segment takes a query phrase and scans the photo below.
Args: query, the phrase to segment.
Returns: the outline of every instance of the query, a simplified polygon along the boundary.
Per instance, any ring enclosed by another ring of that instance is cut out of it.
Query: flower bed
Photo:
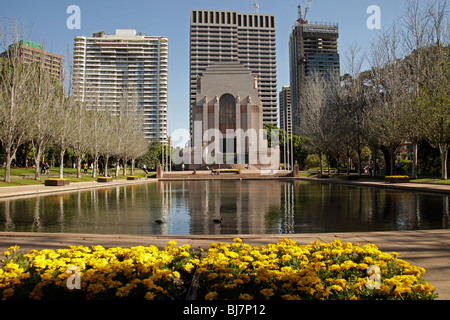
[[[65,186],[70,184],[70,180],[66,179],[46,179],[44,183],[46,187],[47,186]]]
[[[106,249],[100,246],[87,247],[81,246],[73,246],[66,249],[37,251],[32,249],[29,254],[21,254],[18,247],[13,247],[3,254],[8,257],[2,261],[3,267],[0,271],[0,296],[4,299],[34,299],[38,300],[71,299],[103,300],[108,299],[132,299],[167,300],[179,298],[186,291],[198,260],[199,255],[190,250],[189,246],[173,247],[177,243],[171,242],[161,251],[156,246],[125,248],[116,248]],[[76,276],[79,280],[79,288],[76,287]]]
[[[359,299],[435,299],[434,287],[424,282],[419,276],[426,271],[422,268],[413,266],[406,262],[396,258],[396,254],[391,255],[381,252],[372,244],[362,246],[336,241],[329,244],[314,242],[309,245],[298,245],[293,241],[285,239],[276,244],[258,247],[243,244],[237,238],[233,244],[212,244],[205,258],[201,261],[198,269],[200,289],[198,299],[212,300],[217,299],[267,300],[272,299],[334,299],[338,300]],[[377,270],[378,267],[380,277],[377,282],[376,275],[369,275],[367,270]],[[374,277],[376,281],[368,281],[369,276]]]
[[[139,180],[140,178],[141,177],[135,176],[127,176],[127,180]]]
[[[329,178],[329,175],[327,174],[320,174],[320,172],[317,176],[318,178],[322,178],[325,179]]]
[[[410,180],[409,176],[386,176],[385,179],[385,183],[406,183],[410,181]]]
[[[112,177],[98,177],[97,180],[97,182],[105,183],[110,182],[112,182],[113,178],[112,180]]]
[[[176,241],[171,241],[161,250],[155,247],[112,248],[75,246],[57,250],[33,250],[23,255],[17,246],[4,253],[5,258],[0,269],[0,298],[23,300],[74,299],[101,300],[108,299],[155,299],[166,300],[186,298],[186,293],[195,275],[197,289],[195,299],[205,300],[327,299],[436,299],[435,288],[428,284],[420,277],[426,270],[396,258],[396,254],[384,254],[371,244],[361,246],[337,241],[327,244],[316,241],[308,245],[298,245],[293,240],[284,239],[277,243],[259,247],[243,244],[241,239],[236,239],[232,244],[212,243],[203,259],[187,245],[175,247]]]

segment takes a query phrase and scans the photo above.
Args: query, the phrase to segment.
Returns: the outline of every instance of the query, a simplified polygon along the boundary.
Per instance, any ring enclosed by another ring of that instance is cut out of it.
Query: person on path
[[[397,162],[395,164],[396,174],[399,175],[400,175],[401,171],[401,164],[399,160],[397,160]]]
[[[143,164],[142,169],[143,170],[145,174],[145,178],[147,179],[148,172],[147,167],[145,164]]]

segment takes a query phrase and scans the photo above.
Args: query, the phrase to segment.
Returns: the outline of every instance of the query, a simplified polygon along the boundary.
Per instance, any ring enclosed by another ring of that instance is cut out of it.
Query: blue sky
[[[167,36],[169,40],[169,113],[171,130],[188,129],[189,123],[188,103],[189,99],[189,35],[190,9],[233,10],[252,13],[254,0],[130,0],[124,1],[46,0],[2,1],[0,8],[0,18],[15,17],[23,20],[28,40],[45,44],[48,51],[65,55],[72,50],[73,40],[76,35],[90,35],[98,30],[113,34],[118,28],[135,29],[148,35]],[[404,4],[402,0],[314,0],[308,16],[309,21],[338,22],[340,32],[339,49],[341,56],[341,67],[345,72],[345,57],[349,45],[354,44],[366,50],[382,30],[389,27],[392,22],[400,17]],[[290,33],[297,18],[297,5],[305,7],[307,0],[258,0],[260,6],[259,12],[265,14],[275,14],[277,27],[277,62],[278,88],[289,84],[289,69],[288,42]],[[71,30],[66,27],[66,22],[70,15],[65,12],[70,5],[78,5],[81,11],[81,30]],[[370,30],[365,23],[370,16],[366,11],[370,5],[378,5],[381,10],[381,30]]]

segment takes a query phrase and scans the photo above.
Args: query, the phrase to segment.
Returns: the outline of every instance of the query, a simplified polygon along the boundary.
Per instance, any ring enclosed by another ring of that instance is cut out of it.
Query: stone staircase
[[[241,173],[239,174],[232,172],[229,173],[211,174],[211,170],[216,168],[211,166],[209,170],[197,170],[196,174],[193,174],[193,171],[179,171],[162,174],[164,175],[158,180],[235,180],[258,179],[265,180],[282,178],[293,177],[292,172],[288,171],[280,171],[272,172],[263,170],[263,171],[256,169],[241,169]],[[229,169],[231,168],[226,168],[221,165],[221,169]],[[237,167],[233,167],[234,170]]]

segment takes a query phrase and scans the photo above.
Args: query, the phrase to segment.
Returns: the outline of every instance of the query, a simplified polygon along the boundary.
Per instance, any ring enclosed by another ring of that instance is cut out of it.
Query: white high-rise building
[[[138,102],[139,109],[143,117],[143,134],[147,140],[156,140],[164,143],[167,139],[168,83],[168,38],[160,36],[151,36],[139,33],[131,29],[117,29],[115,36],[99,32],[90,37],[78,36],[74,38],[73,67],[73,78],[74,90],[79,93],[83,101],[99,97],[109,104],[109,109],[114,111],[119,105],[123,89],[135,90]],[[91,94],[92,90],[96,94]]]
[[[262,102],[264,124],[277,124],[278,117],[277,108],[277,79],[276,56],[276,28],[274,15],[253,13],[241,13],[234,11],[204,10],[192,10],[190,24],[190,92],[191,126],[192,130],[192,110],[195,106],[196,101],[197,81],[207,67],[217,62],[237,61],[247,67],[258,80],[258,90],[259,98]]]

